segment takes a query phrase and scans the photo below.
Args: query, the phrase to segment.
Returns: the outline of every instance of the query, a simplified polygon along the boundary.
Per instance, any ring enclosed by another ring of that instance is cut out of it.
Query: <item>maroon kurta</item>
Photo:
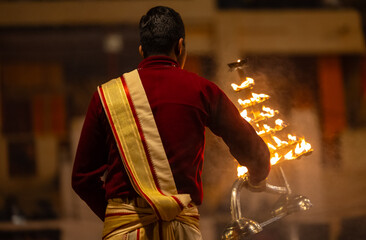
[[[202,186],[201,175],[203,159],[205,127],[208,127],[225,141],[234,157],[243,165],[247,166],[251,175],[255,181],[263,180],[269,174],[269,152],[266,145],[250,125],[240,115],[237,109],[222,91],[213,83],[195,74],[182,70],[174,60],[164,56],[155,56],[144,59],[138,66],[138,71],[153,113],[172,171],[178,192],[190,194],[193,201],[198,205],[202,203]],[[134,197],[136,194],[124,169],[113,135],[97,92],[95,92],[89,106],[81,134],[74,165],[72,177],[72,186],[76,192],[100,218],[104,220],[104,213],[108,199],[120,197]],[[100,179],[107,170],[105,182]]]

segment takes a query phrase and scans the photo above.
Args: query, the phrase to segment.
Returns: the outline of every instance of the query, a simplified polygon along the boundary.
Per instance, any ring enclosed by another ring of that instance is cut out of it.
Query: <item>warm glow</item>
[[[288,134],[288,139],[294,141],[298,140],[297,139],[296,136],[292,136],[291,134]]]
[[[244,108],[246,108],[258,103],[264,102],[265,100],[269,99],[269,95],[264,94],[260,94],[252,93],[252,97],[249,99],[244,99],[246,100],[239,99],[238,101],[240,105]]]
[[[288,142],[280,140],[278,137],[274,136],[272,136],[272,138],[276,143],[278,148],[279,147],[284,145],[288,145]]]
[[[252,93],[253,98],[257,101],[264,100],[265,100],[269,99],[269,95],[264,94],[260,94]]]
[[[248,105],[249,106],[251,102],[251,101],[247,99],[243,100],[242,99],[238,99],[238,103],[242,106],[247,106]]]
[[[293,150],[290,150],[287,154],[286,153],[284,157],[286,160],[290,160],[295,158],[294,153],[293,155]]]
[[[257,133],[258,135],[262,135],[269,132],[273,130],[269,125],[265,124],[263,124],[262,128],[264,128],[264,129],[258,132],[257,130]],[[257,127],[260,128],[259,124],[256,124]]]
[[[244,166],[238,166],[237,171],[237,176],[240,177],[244,175],[244,174],[248,172],[248,169]]]
[[[256,133],[262,137],[264,136],[262,135],[274,134],[274,133],[282,130],[287,125],[283,124],[283,122],[282,120],[278,119],[277,120],[276,119],[277,124],[273,127],[272,127],[266,124],[262,124],[256,123],[255,127],[256,126],[259,129],[261,129]],[[266,119],[261,118],[256,118],[258,119],[254,119],[254,121],[262,121]],[[280,120],[281,121],[277,121],[278,120]]]
[[[261,136],[262,135],[266,133],[265,130],[260,130],[262,131],[256,131],[257,134]]]
[[[254,84],[254,80],[251,78],[247,77],[246,79],[247,80],[243,82],[240,86],[236,84],[232,83],[231,85],[234,91],[239,91],[249,87],[252,87]]]
[[[271,165],[275,165],[281,158],[278,153],[275,153],[273,157],[271,157],[270,161]]]
[[[288,126],[280,119],[275,120],[275,125],[271,127],[271,126],[262,122],[274,116],[280,112],[265,106],[262,106],[260,113],[258,108],[248,108],[268,100],[271,96],[263,94],[250,93],[253,95],[248,99],[238,99],[238,103],[245,109],[240,114],[243,118],[257,129],[257,134],[263,138],[267,145],[271,153],[270,162],[272,166],[286,160],[291,160],[296,159],[307,153],[313,151],[310,144],[306,142],[304,138],[298,138],[294,135],[288,134],[288,141],[284,141],[274,135],[277,132]],[[247,77],[246,80],[239,85],[233,83],[231,85],[234,91],[239,91],[243,89],[251,89],[255,84],[253,79]],[[249,171],[245,166],[240,166],[237,169],[239,178]],[[239,59],[237,63],[241,63]]]
[[[299,155],[305,152],[307,152],[311,150],[311,144],[310,144],[304,141],[306,140],[302,139],[301,143],[299,143],[296,145],[295,152],[296,155]]]
[[[283,120],[279,119],[278,118],[275,122],[276,125],[279,126],[283,126],[284,123]]]
[[[244,118],[247,122],[251,122],[253,120],[247,116],[247,110],[246,109],[244,110],[239,114],[243,117],[241,118]]]
[[[298,143],[295,148],[295,154],[301,154],[303,150],[300,146],[300,144]]]
[[[306,142],[303,138],[301,141],[302,142],[298,142],[294,150],[290,150],[284,157],[286,160],[290,160],[295,159],[301,156],[306,153],[308,153],[312,151],[311,144]]]
[[[268,148],[273,150],[277,150],[277,148],[271,144],[267,142],[267,144]]]
[[[274,110],[268,107],[263,106],[262,109],[265,112],[260,113],[260,115],[264,116],[262,117],[266,117],[270,118],[274,116],[274,115],[278,113],[278,111],[276,110]]]
[[[271,129],[271,127],[269,125],[265,124],[263,124],[263,128],[267,131],[270,131]]]

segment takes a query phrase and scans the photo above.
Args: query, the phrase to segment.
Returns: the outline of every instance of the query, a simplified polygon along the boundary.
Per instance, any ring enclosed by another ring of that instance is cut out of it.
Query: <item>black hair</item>
[[[181,17],[177,12],[172,9],[168,7],[160,6],[152,8],[141,18],[139,25],[140,35],[140,43],[145,57],[153,55],[169,55],[172,50],[176,45],[180,38],[185,38],[185,31],[184,24]]]

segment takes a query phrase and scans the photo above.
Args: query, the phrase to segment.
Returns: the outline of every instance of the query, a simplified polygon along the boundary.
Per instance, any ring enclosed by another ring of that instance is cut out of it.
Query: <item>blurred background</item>
[[[73,192],[70,183],[73,160],[83,120],[92,95],[98,85],[135,68],[141,59],[138,53],[138,20],[150,8],[157,5],[170,6],[179,12],[185,22],[188,54],[186,69],[198,73],[219,85],[235,103],[239,96],[230,87],[231,83],[241,84],[238,73],[229,71],[227,64],[242,58],[249,58],[246,74],[254,79],[261,92],[271,96],[271,107],[278,110],[296,135],[305,137],[315,150],[311,155],[281,164],[294,193],[302,194],[310,198],[314,205],[311,210],[292,215],[267,227],[252,239],[323,240],[366,239],[366,65],[365,44],[366,2],[362,0],[174,0],[167,1],[139,0],[115,0],[111,1],[85,0],[26,0],[8,1],[0,0],[0,239],[53,239],[58,240],[101,239],[102,224]],[[223,142],[208,130],[204,170],[204,201],[201,207],[201,226],[204,240],[218,239],[227,224],[231,221],[230,210],[231,187],[236,178],[236,164]],[[266,219],[277,197],[262,193],[253,194],[243,191],[242,196],[243,215],[259,221]],[[274,165],[268,181],[280,185],[278,167]]]

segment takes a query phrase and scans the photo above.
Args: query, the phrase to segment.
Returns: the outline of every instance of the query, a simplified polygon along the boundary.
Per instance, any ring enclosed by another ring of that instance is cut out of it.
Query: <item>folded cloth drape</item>
[[[123,239],[134,240],[157,239],[171,240],[188,239],[197,240],[202,239],[199,228],[199,215],[197,207],[190,203],[173,221],[161,221],[156,215],[152,208],[141,197],[133,200],[117,199],[109,199],[105,217],[103,236],[103,240],[119,240]]]
[[[140,196],[146,200],[161,220],[168,221],[175,219],[178,214],[191,202],[191,198],[189,194],[178,194],[168,158],[167,158],[153,114],[143,86],[137,70],[124,74],[123,77],[114,79],[98,87],[99,94],[117,144],[124,167],[135,190]]]

